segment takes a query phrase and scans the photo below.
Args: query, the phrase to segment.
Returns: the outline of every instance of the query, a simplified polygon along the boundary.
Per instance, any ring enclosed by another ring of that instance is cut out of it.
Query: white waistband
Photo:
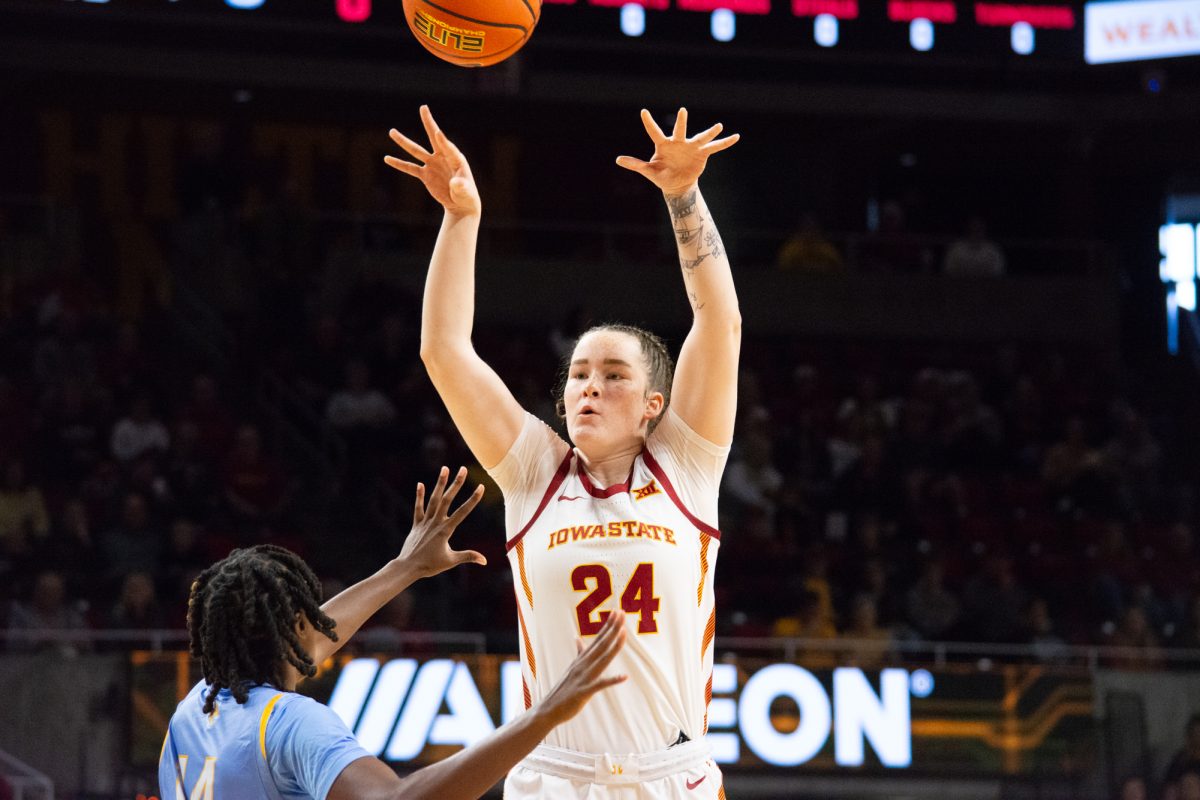
[[[705,740],[686,742],[664,750],[650,753],[621,755],[584,753],[546,745],[537,746],[519,765],[535,771],[577,781],[600,784],[626,784],[654,780],[693,768],[705,762],[710,754],[710,748]]]

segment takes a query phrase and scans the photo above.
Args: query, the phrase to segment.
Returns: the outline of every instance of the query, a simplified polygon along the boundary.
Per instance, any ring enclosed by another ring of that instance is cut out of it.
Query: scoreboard
[[[945,0],[544,0],[539,37],[562,36],[718,45],[777,46],[868,51],[905,50],[1072,58],[1080,61],[1083,50],[1083,3],[1039,0],[1016,2]],[[404,26],[401,0],[39,0],[44,5],[51,2],[100,13],[102,8],[183,20],[214,16],[321,21],[332,26],[374,28]]]
[[[869,53],[941,53],[976,58],[1057,59],[1094,64],[1200,54],[1200,0],[1024,0],[1016,3],[1003,0],[543,0],[543,15],[536,42],[576,44],[633,41],[727,47]],[[101,15],[108,11],[165,24],[208,18],[232,22],[300,21],[325,25],[329,31],[361,29],[404,31],[402,0],[7,0],[0,5],[66,9]]]

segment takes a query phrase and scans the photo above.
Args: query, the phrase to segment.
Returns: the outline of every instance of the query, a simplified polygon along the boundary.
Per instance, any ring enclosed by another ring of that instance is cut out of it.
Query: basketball
[[[440,0],[434,3],[427,0],[403,0],[405,17],[415,37],[426,49],[443,60],[460,66],[479,67],[496,64],[516,53],[529,39],[540,17],[541,0]]]

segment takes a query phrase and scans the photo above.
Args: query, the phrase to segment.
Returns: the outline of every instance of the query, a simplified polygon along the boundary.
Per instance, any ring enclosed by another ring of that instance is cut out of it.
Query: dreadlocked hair
[[[559,375],[555,388],[556,413],[560,419],[565,419],[566,411],[563,396],[570,371],[573,352],[584,337],[595,332],[610,331],[629,335],[638,342],[645,367],[648,373],[647,392],[660,392],[663,396],[663,407],[658,416],[648,422],[647,433],[654,430],[669,405],[674,371],[674,363],[663,339],[652,332],[636,326],[620,323],[606,323],[591,327],[578,336],[560,365]]]
[[[212,714],[218,692],[227,687],[239,704],[247,702],[249,687],[265,683],[283,686],[285,661],[297,669],[303,676],[310,677],[316,673],[316,666],[295,631],[301,613],[317,631],[336,642],[335,621],[321,611],[322,586],[308,565],[292,551],[273,545],[260,545],[235,551],[201,573],[192,584],[188,604],[187,620],[191,655],[200,659],[204,678],[210,686],[202,711]]]

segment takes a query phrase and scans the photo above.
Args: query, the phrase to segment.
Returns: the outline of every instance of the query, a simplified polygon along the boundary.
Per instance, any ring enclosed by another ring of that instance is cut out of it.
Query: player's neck
[[[590,455],[582,450],[578,451],[581,462],[593,482],[603,489],[625,482],[629,477],[634,461],[644,447],[644,442],[640,440],[610,452]]]

